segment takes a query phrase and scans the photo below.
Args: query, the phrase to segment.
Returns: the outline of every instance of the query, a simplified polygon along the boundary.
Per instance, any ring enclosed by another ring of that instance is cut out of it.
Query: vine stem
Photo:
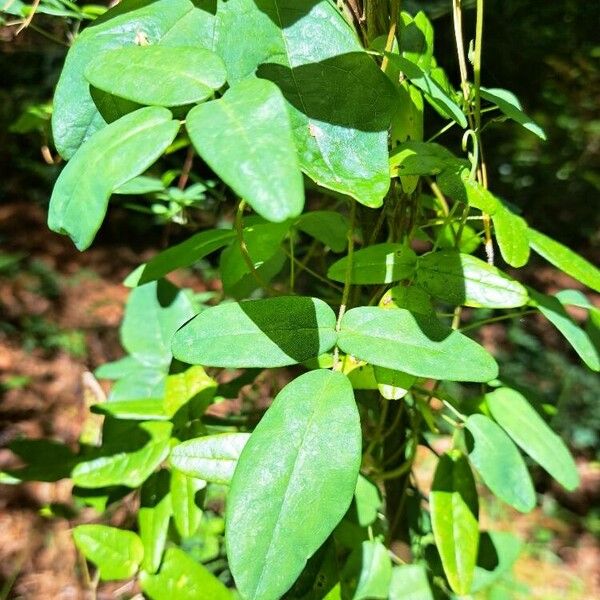
[[[340,332],[341,322],[346,310],[350,292],[354,250],[354,238],[356,219],[356,201],[351,200],[350,211],[350,221],[347,236],[348,243],[347,264],[341,302],[336,323],[336,331]],[[341,364],[339,358],[339,349],[337,344],[334,351],[334,361],[333,370],[337,371],[341,369]]]
[[[514,318],[518,318],[524,316],[538,312],[535,310],[526,310],[505,314],[500,316],[487,319],[466,325],[460,328],[460,331],[463,332],[468,330],[475,329],[488,324],[505,320]]]

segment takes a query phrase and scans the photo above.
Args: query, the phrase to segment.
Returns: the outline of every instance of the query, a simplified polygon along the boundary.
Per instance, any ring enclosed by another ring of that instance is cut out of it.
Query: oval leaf
[[[393,282],[408,278],[413,274],[416,266],[416,255],[408,246],[401,244],[385,243],[370,246],[355,252],[352,258],[352,267],[350,275],[350,282],[354,284],[381,284]],[[329,269],[327,274],[329,278],[339,282],[345,282],[348,261],[348,257],[344,257],[333,264]]]
[[[281,597],[295,581],[311,555],[319,548],[342,518],[350,504],[355,490],[361,458],[361,433],[359,417],[350,383],[344,374],[318,369],[304,374],[289,384],[279,393],[244,448],[234,475],[228,500],[226,530],[227,553],[233,575],[240,593],[249,600],[275,600]]]
[[[484,396],[493,417],[517,444],[555,479],[568,490],[574,490],[579,484],[579,477],[576,466],[564,443],[550,428],[522,395],[518,392],[509,388],[500,388]]]
[[[97,566],[102,580],[112,580],[129,579],[135,574],[142,559],[144,551],[141,540],[135,533],[108,526],[92,524],[76,526],[73,530],[73,535],[76,546],[83,553],[85,557]]]
[[[173,120],[169,110],[157,107],[146,107],[131,113],[112,123],[90,137],[62,171],[55,185],[50,202],[48,224],[53,231],[69,235],[78,249],[83,250],[90,246],[105,216],[110,195],[117,188],[143,172],[160,157],[176,136],[180,123]]]
[[[589,368],[596,372],[600,371],[600,357],[599,350],[595,345],[586,332],[578,326],[576,322],[569,316],[559,299],[552,296],[549,296],[530,290],[533,303],[544,316],[558,329]]]
[[[412,313],[403,309],[386,309],[374,307],[360,307],[349,311],[343,316],[338,342],[339,347],[345,352],[375,365],[421,377],[429,377],[442,380],[469,381],[488,381],[497,377],[498,368],[494,359],[485,349],[469,338],[444,326],[434,317]]]
[[[226,78],[225,66],[217,54],[201,47],[172,47],[156,45],[130,46],[104,52],[95,57],[85,70],[85,78],[95,87],[116,96],[145,105],[171,107],[199,102],[208,98],[218,89],[224,85]]]
[[[348,221],[344,215],[334,211],[311,211],[305,213],[299,217],[295,224],[297,228],[330,247],[333,252],[341,253],[345,250],[347,243],[348,228],[349,226]]]
[[[435,474],[429,499],[432,525],[436,545],[440,555],[445,574],[452,589],[459,595],[468,594],[472,584],[478,551],[479,536],[478,517],[478,500],[474,479],[467,460],[460,452],[456,450],[441,456]]]
[[[531,228],[529,230],[529,242],[532,249],[537,253],[559,269],[597,292],[600,292],[600,270],[591,263],[568,248],[556,241]]]
[[[254,367],[273,367],[291,365],[316,357],[332,348],[336,340],[335,324],[337,319],[331,308],[320,299],[294,296],[219,305],[204,311],[178,331],[173,338],[173,352],[176,358],[185,362],[214,366],[247,368]]]
[[[302,211],[304,203],[303,181],[293,139],[290,121],[284,98],[277,86],[266,80],[248,79],[231,87],[221,99],[200,105],[191,110],[186,119],[186,127],[193,143],[199,154],[219,176],[253,207],[255,211],[269,221],[280,222],[292,217],[297,217]]]
[[[170,462],[173,467],[189,476],[216,483],[229,485],[239,457],[250,435],[246,433],[224,433],[188,440],[178,445],[171,451]]]
[[[454,305],[462,305],[474,307],[499,308],[511,308],[523,306],[528,300],[527,290],[519,283],[495,267],[470,255],[451,251],[441,251],[427,254],[419,258],[417,265],[417,281],[429,294]]]
[[[492,217],[496,239],[503,259],[510,265],[517,268],[525,265],[528,261],[530,252],[528,240],[528,226],[524,219],[512,212],[504,206],[499,206],[497,211]]]
[[[536,499],[535,492],[530,476],[523,459],[515,445],[502,429],[486,416],[478,414],[474,414],[467,419],[465,426],[473,437],[473,446],[469,453],[470,461],[481,476],[484,482],[495,495],[521,512],[528,512],[534,508]]]

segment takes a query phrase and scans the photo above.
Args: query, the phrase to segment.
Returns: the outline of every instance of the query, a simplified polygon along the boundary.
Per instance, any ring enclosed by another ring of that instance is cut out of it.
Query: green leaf
[[[172,47],[156,45],[129,46],[103,52],[93,59],[85,70],[85,76],[89,83],[99,89],[114,95],[140,104],[166,107],[186,105],[205,100],[225,84],[226,78],[225,66],[219,56],[201,46],[179,47]]]
[[[76,546],[83,553],[85,557],[97,566],[102,580],[112,580],[129,579],[135,574],[142,559],[144,551],[141,540],[135,533],[102,525],[89,524],[76,526],[73,530],[73,535]]]
[[[126,437],[117,441],[105,442],[102,448],[97,449],[92,457],[79,463],[72,471],[72,478],[75,485],[86,488],[94,488],[121,485],[133,488],[139,487],[168,455],[169,449],[169,442],[172,426],[170,422],[151,422],[134,423]]]
[[[473,444],[469,451],[469,460],[481,476],[484,482],[495,495],[521,512],[528,512],[534,508],[536,499],[535,492],[528,470],[522,457],[511,440],[498,425],[484,415],[474,414],[467,419],[465,426],[473,437]]]
[[[478,516],[478,500],[474,479],[467,460],[459,451],[455,450],[441,456],[437,466],[429,499],[431,518],[435,542],[441,558],[445,574],[452,589],[459,595],[468,594],[472,583],[477,556],[479,539]]]
[[[497,105],[500,110],[508,117],[533,133],[543,140],[547,139],[544,130],[522,111],[522,107],[517,97],[510,91],[500,88],[490,88],[480,87],[480,93],[481,97],[490,102]]]
[[[217,382],[206,374],[203,368],[199,365],[190,367],[183,372],[167,376],[163,404],[165,412],[171,417],[175,415],[183,406],[192,403],[191,408],[194,412],[193,418],[195,418],[205,410],[212,401],[215,395],[217,388]]]
[[[465,162],[456,158],[452,153],[442,146],[434,143],[429,143],[417,141],[406,141],[395,147],[390,154],[390,170],[392,176],[401,176],[416,175],[420,176],[429,175],[437,175],[449,167],[462,164]]]
[[[301,215],[295,224],[297,228],[323,243],[325,245],[330,247],[333,252],[340,253],[344,251],[347,245],[348,221],[344,215],[334,211],[310,211]]]
[[[160,369],[167,369],[172,359],[171,346],[172,337],[179,327],[191,318],[194,314],[193,306],[185,292],[180,290],[167,281],[159,280],[136,288],[130,293],[126,306],[124,319],[122,323],[120,333],[123,346],[142,365]]]
[[[343,316],[338,342],[339,347],[345,352],[375,365],[408,373],[420,377],[429,377],[442,380],[469,381],[489,381],[497,377],[498,367],[493,357],[473,340],[443,325],[432,316],[415,314],[403,309],[388,310],[375,307],[359,307],[349,311]]]
[[[560,270],[594,290],[600,293],[600,270],[595,266],[565,246],[554,240],[531,228],[529,230],[529,242],[532,249]]]
[[[428,580],[426,570],[424,566],[417,564],[407,564],[393,567],[389,593],[389,600],[434,600],[433,594]]]
[[[429,253],[420,257],[417,263],[417,283],[429,294],[453,305],[464,305],[474,307],[499,308],[510,308],[524,306],[528,300],[527,290],[519,283],[495,267],[475,257],[450,250]]]
[[[358,567],[358,581],[349,587],[353,588],[352,600],[383,599],[388,599],[389,588],[392,572],[392,564],[386,547],[379,541],[368,540],[363,542],[350,558],[347,565],[351,570],[354,566]]]
[[[128,275],[123,284],[129,287],[135,287],[160,278],[177,269],[190,266],[215,251],[231,242],[235,237],[235,231],[224,229],[211,229],[194,235],[182,243],[173,246],[159,253],[148,262],[141,265]]]
[[[144,572],[141,574],[140,581],[142,589],[147,596],[153,600],[231,600],[232,596],[228,589],[206,567],[192,559],[189,555],[178,548],[173,547],[167,549],[162,566],[158,574],[150,575]]]
[[[518,558],[522,548],[522,542],[516,537],[510,533],[506,532],[482,532],[480,538],[478,558],[473,584],[470,592],[475,593],[488,587],[510,570]]]
[[[141,489],[141,503],[138,513],[138,523],[140,536],[144,550],[144,554],[142,562],[142,568],[149,573],[155,573],[159,568],[166,543],[169,524],[172,511],[171,504],[171,497],[169,491],[169,473],[165,470],[161,470],[150,477],[143,485]]]
[[[376,520],[383,504],[380,492],[377,486],[363,475],[359,475],[354,496],[354,502],[356,510],[357,522],[362,527],[366,527],[373,524]]]
[[[502,205],[500,205],[492,217],[496,239],[500,249],[503,259],[510,265],[516,268],[524,266],[528,261],[530,253],[528,239],[529,229],[525,220]]]
[[[229,485],[240,455],[250,436],[246,433],[222,433],[188,440],[174,447],[170,455],[170,463],[176,469],[189,476],[215,483]]]
[[[374,375],[377,382],[379,391],[383,397],[389,400],[398,400],[404,397],[415,382],[417,377],[400,371],[388,369],[384,367],[374,366]]]
[[[55,185],[50,202],[48,224],[53,231],[69,235],[78,249],[83,250],[90,246],[104,218],[110,196],[115,189],[143,172],[160,157],[176,136],[179,126],[167,109],[158,107],[145,107],[125,116],[91,136],[62,171]]]
[[[203,513],[197,502],[197,498],[198,492],[206,487],[206,482],[200,479],[188,476],[175,469],[171,473],[170,490],[173,518],[178,533],[184,538],[188,538],[194,535],[198,529],[202,519]]]
[[[309,557],[319,548],[342,518],[350,504],[355,490],[361,458],[361,434],[359,417],[351,386],[347,378],[340,373],[324,370],[315,370],[298,377],[280,392],[256,428],[241,454],[233,479],[228,500],[226,531],[227,552],[231,570],[240,593],[247,599],[276,600],[288,590],[303,569]]]
[[[180,360],[193,364],[247,368],[254,367],[271,367],[291,365],[316,357],[332,348],[336,340],[335,323],[337,318],[331,308],[320,299],[294,296],[219,305],[205,310],[179,330],[173,338],[173,354]]]
[[[366,206],[379,207],[389,187],[387,144],[387,133],[396,96],[394,88],[375,62],[363,49],[355,33],[333,3],[326,0],[262,0],[258,4],[252,0],[230,0],[219,3],[216,50],[226,63],[230,82],[236,82],[253,74],[258,66],[257,76],[271,80],[279,86],[287,101],[302,170],[319,185],[353,197]],[[320,42],[307,44],[307,30],[312,40]]]
[[[597,372],[600,371],[600,355],[598,350],[586,332],[577,325],[577,324],[567,313],[559,299],[530,290],[533,305],[558,329],[588,367],[592,370]]]
[[[279,248],[289,229],[289,222],[280,223],[259,223],[248,226],[243,229],[243,236],[246,249],[254,267],[263,281],[268,282],[278,271],[283,266],[283,262],[278,262],[279,256],[284,255]],[[221,253],[219,267],[224,289],[226,293],[236,298],[247,298],[252,291],[258,287],[258,283],[249,268],[246,260],[242,254],[239,243],[234,242]]]
[[[454,120],[463,128],[467,128],[467,120],[462,110],[438,83],[418,66],[406,58],[387,52],[385,54],[392,63],[404,73],[411,83],[423,91],[430,100],[441,112]]]
[[[92,412],[96,412],[102,414],[107,414],[119,419],[140,420],[144,421],[155,420],[168,420],[169,417],[164,410],[162,398],[146,398],[137,400],[119,400],[95,404],[91,407]]]
[[[413,285],[409,286],[399,285],[392,288],[385,293],[378,305],[386,309],[402,308],[414,313],[426,315],[434,315],[435,313],[430,297],[425,291],[418,287]]]
[[[408,12],[402,12],[398,24],[398,38],[400,41],[400,51],[403,57],[410,61],[426,72],[430,69],[433,55],[434,41],[434,30],[431,23],[423,11],[419,11],[413,18]]]
[[[410,247],[403,244],[384,243],[366,247],[353,253],[350,280],[352,284],[377,284],[390,283],[411,277],[416,267],[416,256]],[[348,257],[344,257],[333,264],[329,269],[327,274],[329,278],[343,283],[346,277]]]
[[[579,477],[576,466],[564,443],[543,420],[523,396],[517,391],[507,388],[498,388],[484,397],[493,417],[517,444],[555,479],[568,490],[574,490],[579,484]]]
[[[54,95],[52,123],[54,141],[59,152],[64,158],[69,159],[87,138],[106,124],[100,115],[90,94],[89,85],[84,75],[85,69],[90,62],[105,51],[146,42],[152,45],[159,43],[165,46],[188,46],[200,44],[205,40],[208,48],[212,47],[214,17],[206,6],[196,8],[190,0],[160,0],[149,3],[137,2],[123,4],[113,8],[79,34],[69,51]]]
[[[304,207],[304,194],[302,176],[293,139],[290,121],[284,98],[277,86],[268,81],[251,79],[236,84],[229,89],[221,99],[199,105],[190,111],[186,119],[186,128],[197,151],[219,177],[251,205],[256,212],[270,221],[281,222],[299,215]]]
[[[159,179],[149,176],[141,175],[132,179],[116,189],[113,193],[123,195],[142,195],[165,191],[166,187],[165,184]]]

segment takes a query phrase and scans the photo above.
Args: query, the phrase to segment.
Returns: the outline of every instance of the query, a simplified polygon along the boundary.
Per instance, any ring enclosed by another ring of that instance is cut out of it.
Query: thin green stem
[[[347,264],[341,302],[336,323],[336,331],[340,332],[341,322],[347,307],[350,291],[353,265],[354,247],[354,239],[356,220],[356,201],[350,199],[350,221],[347,236],[348,245]],[[334,361],[333,370],[340,370],[341,366],[339,359],[339,349],[337,344],[334,351]]]
[[[459,330],[463,332],[481,327],[491,323],[497,322],[509,319],[518,318],[527,315],[532,314],[538,311],[531,309],[533,310],[527,310],[514,312],[483,320],[463,326]]]

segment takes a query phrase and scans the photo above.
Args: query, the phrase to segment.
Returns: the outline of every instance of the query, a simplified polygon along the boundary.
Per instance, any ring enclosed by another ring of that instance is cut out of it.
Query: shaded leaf
[[[351,284],[378,284],[389,283],[410,277],[413,273],[417,264],[416,256],[411,248],[403,244],[386,243],[373,245],[354,252],[352,259],[352,266],[350,276]],[[330,279],[341,282],[345,282],[348,262],[348,257],[344,257],[333,264],[329,269],[327,274]]]
[[[492,356],[474,341],[461,334],[446,327],[431,316],[415,314],[403,309],[388,310],[374,307],[361,307],[349,310],[343,317],[338,342],[340,349],[372,364],[422,377],[429,377],[442,380],[473,381],[489,381],[497,376],[498,368]]]
[[[295,224],[297,228],[330,247],[333,252],[340,253],[344,251],[347,245],[348,221],[344,215],[334,211],[311,211],[303,214],[299,217]]]
[[[459,451],[454,450],[441,456],[437,466],[429,498],[432,525],[435,540],[446,576],[451,587],[457,594],[462,595],[469,593],[473,579],[479,544],[478,511],[478,500],[474,479],[467,460]]]
[[[342,579],[347,588],[348,596],[351,600],[388,599],[392,568],[391,560],[386,547],[379,541],[366,540],[351,555],[341,574]]]
[[[219,305],[205,310],[179,330],[173,338],[173,350],[175,357],[185,362],[202,364],[208,366],[249,367],[271,367],[295,364],[317,356],[332,348],[336,340],[335,324],[336,318],[331,308],[320,299],[294,296]]]
[[[527,290],[518,282],[495,267],[475,257],[450,250],[444,250],[420,256],[417,263],[417,283],[431,295],[454,305],[463,305],[475,307],[500,308],[510,308],[523,306],[528,300]]]
[[[188,476],[174,468],[171,473],[170,490],[173,518],[177,531],[182,537],[187,538],[193,536],[196,532],[202,519],[203,512],[197,503],[197,498],[198,492],[206,487],[206,482],[200,479]]]

